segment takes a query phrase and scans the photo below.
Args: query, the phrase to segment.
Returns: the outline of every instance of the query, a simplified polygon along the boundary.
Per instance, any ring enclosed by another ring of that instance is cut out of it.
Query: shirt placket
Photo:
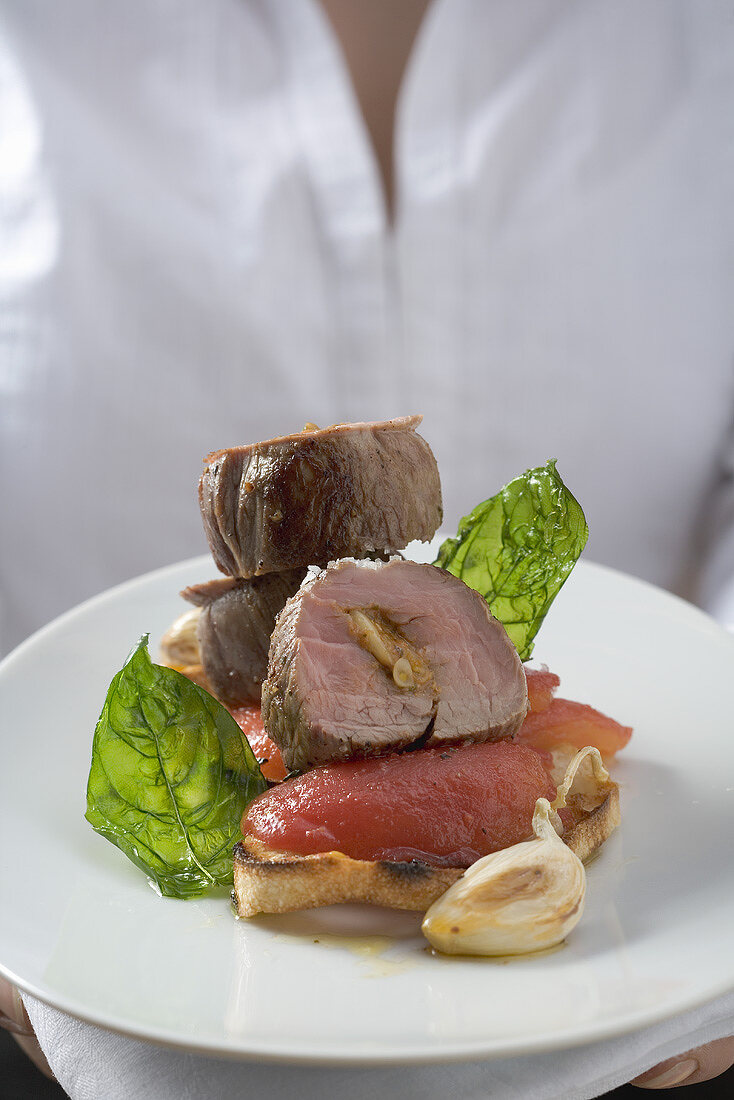
[[[440,424],[440,436],[454,447],[461,446],[462,422],[456,384],[463,362],[462,332],[463,300],[468,290],[461,258],[462,235],[466,230],[460,173],[460,142],[462,130],[464,37],[470,24],[466,0],[434,0],[416,41],[403,84],[396,121],[396,221],[394,239],[395,286],[399,289],[404,393],[420,395],[419,404],[427,419],[427,435]]]
[[[311,191],[334,312],[330,356],[336,415],[343,420],[395,415],[394,316],[389,304],[393,294],[388,223],[376,160],[339,46],[315,0],[281,0],[264,8],[272,21],[283,49],[289,112]]]

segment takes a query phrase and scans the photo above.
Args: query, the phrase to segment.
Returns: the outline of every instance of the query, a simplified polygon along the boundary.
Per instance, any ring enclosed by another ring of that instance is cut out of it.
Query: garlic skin
[[[443,953],[490,956],[522,954],[543,950],[561,943],[580,920],[584,908],[586,877],[583,864],[559,837],[552,823],[554,812],[546,799],[538,799],[533,819],[535,838],[481,858],[428,909],[422,924],[422,930],[432,946]]]
[[[187,666],[200,664],[200,654],[197,633],[197,626],[201,608],[195,607],[184,613],[176,619],[163,636],[160,643],[160,657],[163,664],[179,670]]]

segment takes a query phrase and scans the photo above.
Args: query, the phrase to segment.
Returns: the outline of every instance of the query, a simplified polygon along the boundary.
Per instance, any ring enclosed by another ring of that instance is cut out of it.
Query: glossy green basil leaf
[[[587,541],[588,529],[583,511],[558,474],[555,461],[551,460],[544,466],[531,469],[511,482],[461,520],[456,538],[446,540],[441,546],[436,564],[461,579],[485,598],[494,616],[502,622],[524,662],[531,656],[532,642],[553,600],[570,573]]]
[[[164,895],[182,898],[196,897],[213,887],[231,885],[233,874],[232,850],[239,837],[240,818],[250,801],[267,787],[245,735],[227,710],[209,694],[177,671],[151,663],[145,635],[112,681],[94,737],[91,767],[88,784],[86,817],[94,829],[120,848],[138,866],[155,881]]]

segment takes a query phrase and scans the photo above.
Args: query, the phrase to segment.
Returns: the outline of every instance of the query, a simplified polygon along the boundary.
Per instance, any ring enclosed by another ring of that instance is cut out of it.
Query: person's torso
[[[588,555],[672,587],[682,587],[691,564],[699,513],[732,408],[732,149],[724,101],[734,88],[734,70],[720,5],[436,0],[421,29],[400,95],[396,125],[394,226],[388,223],[377,167],[339,52],[323,15],[310,0],[166,2],[119,6],[20,0],[4,5],[8,52],[0,104],[10,142],[0,153],[0,205],[4,484],[2,554],[5,645],[79,598],[137,572],[205,549],[194,489],[206,451],[319,423],[421,412],[442,473],[447,527],[518,471],[552,457],[587,511],[592,534]]]

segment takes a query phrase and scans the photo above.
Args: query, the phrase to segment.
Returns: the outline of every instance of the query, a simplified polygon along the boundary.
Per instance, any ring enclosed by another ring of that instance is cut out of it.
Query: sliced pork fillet
[[[288,600],[272,635],[267,677],[262,690],[262,716],[269,735],[277,743],[287,767],[300,770],[334,760],[376,755],[417,745],[433,746],[459,740],[484,741],[508,738],[519,728],[527,709],[527,686],[521,661],[503,626],[491,614],[483,598],[458,579],[437,567],[394,559],[387,563],[338,561],[308,577],[295,595]]]
[[[235,707],[260,701],[262,680],[266,677],[270,639],[276,619],[287,599],[297,591],[305,575],[304,568],[247,580],[224,578],[189,587],[181,593],[184,598],[201,608],[197,628],[200,661],[212,690],[225,705]]]
[[[212,453],[200,481],[199,494],[203,523],[215,563],[222,572],[236,577],[252,577],[350,556],[363,558],[367,552],[402,550],[410,541],[431,539],[442,517],[440,484],[436,462],[430,447],[415,431],[422,418],[415,415],[380,423],[335,425],[322,431],[313,427],[293,435]]]

